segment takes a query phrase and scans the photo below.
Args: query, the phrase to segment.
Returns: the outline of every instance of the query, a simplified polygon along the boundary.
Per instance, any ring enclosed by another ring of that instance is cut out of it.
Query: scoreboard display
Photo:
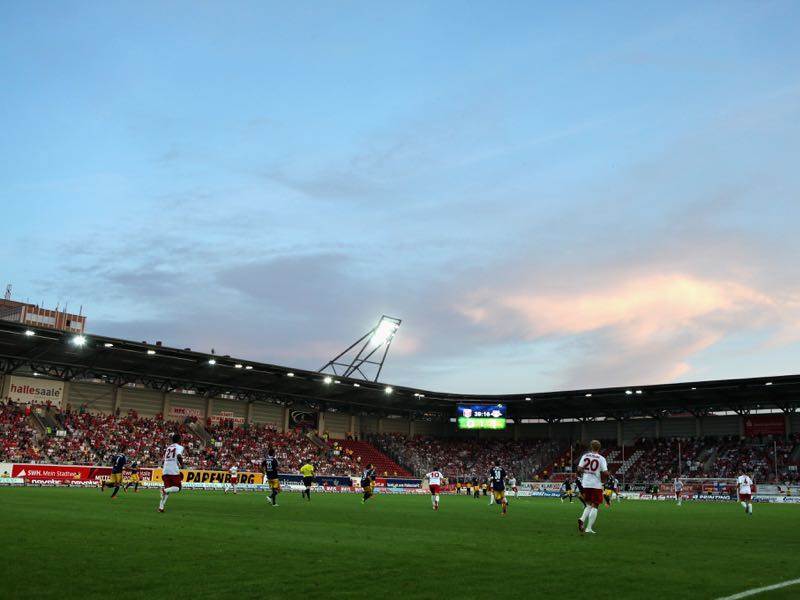
[[[500,403],[493,405],[458,405],[457,409],[458,413],[457,421],[459,429],[505,429],[506,425],[506,407]]]

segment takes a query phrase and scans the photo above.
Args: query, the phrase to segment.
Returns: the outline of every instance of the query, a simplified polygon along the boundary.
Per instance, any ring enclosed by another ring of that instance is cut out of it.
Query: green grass
[[[361,506],[359,495],[316,495],[309,504],[296,493],[282,493],[278,509],[268,506],[263,493],[222,494],[217,492],[185,491],[170,498],[165,515],[157,513],[158,492],[128,493],[113,501],[96,489],[0,488],[0,544],[5,564],[0,593],[3,598],[152,598],[162,593],[169,598],[273,597],[306,598],[408,598],[501,597],[505,598],[570,597],[582,581],[598,592],[590,594],[593,600],[636,598],[714,598],[799,577],[800,506],[756,505],[753,518],[746,517],[737,503],[663,503],[631,501],[599,512],[595,536],[579,536],[575,526],[581,504],[562,504],[556,499],[512,499],[508,517],[482,499],[442,496],[442,510],[433,513],[428,496],[380,496]],[[760,595],[759,599],[800,598],[800,585]]]

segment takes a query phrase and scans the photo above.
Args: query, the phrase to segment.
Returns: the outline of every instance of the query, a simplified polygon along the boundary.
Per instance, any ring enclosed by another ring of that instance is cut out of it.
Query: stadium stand
[[[519,479],[527,479],[545,463],[562,450],[563,446],[557,442],[546,440],[528,440],[524,441],[502,440],[455,439],[437,438],[423,436],[411,438],[401,434],[385,434],[372,436],[369,440],[415,475],[421,476],[434,469],[440,469],[446,474],[463,478],[477,475],[483,477],[497,459]]]

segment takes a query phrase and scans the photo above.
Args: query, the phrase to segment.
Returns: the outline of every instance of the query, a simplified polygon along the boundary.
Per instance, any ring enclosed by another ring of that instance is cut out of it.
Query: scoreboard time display
[[[506,407],[500,403],[493,405],[458,405],[457,409],[458,413],[457,423],[459,429],[505,429],[506,425]]]

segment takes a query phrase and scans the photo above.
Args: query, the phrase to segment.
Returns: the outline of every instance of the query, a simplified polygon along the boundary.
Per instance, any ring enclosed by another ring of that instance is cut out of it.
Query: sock
[[[120,488],[120,486],[115,486],[114,490],[111,496],[112,498],[115,497],[118,492]]]
[[[139,482],[136,482],[134,486],[134,492],[137,492],[138,490]]]
[[[439,500],[440,498],[438,494],[435,497],[435,501],[437,505],[439,504]]]
[[[747,506],[748,510],[748,513],[751,514],[752,514],[752,504],[750,503],[749,502]]]
[[[747,504],[745,502],[741,502],[741,506],[747,510]]]
[[[596,519],[597,515],[597,509],[595,508],[591,508],[589,512],[588,530],[589,529],[593,529],[593,525]]]
[[[169,494],[168,494],[165,489],[165,493],[163,494],[162,495],[159,506],[162,510],[163,509],[168,499]]]
[[[502,513],[505,514],[507,513],[507,508],[508,504],[507,501],[503,501],[502,504]]]
[[[270,496],[270,499],[273,505],[277,504],[276,503],[277,496],[277,492],[273,490]]]
[[[587,506],[585,505],[584,511],[583,512],[581,518],[580,518],[583,523],[586,524],[587,520],[588,517],[591,509]]]

